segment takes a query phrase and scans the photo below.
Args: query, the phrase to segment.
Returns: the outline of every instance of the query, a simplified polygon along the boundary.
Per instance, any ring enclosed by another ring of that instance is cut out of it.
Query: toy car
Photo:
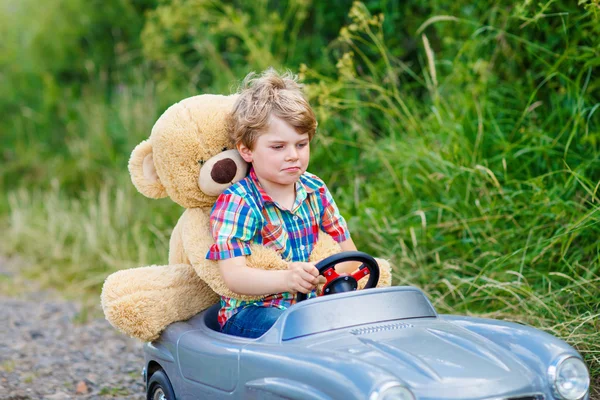
[[[358,252],[346,252],[324,260],[316,266],[328,281],[325,286],[331,292],[350,291],[299,302],[286,310],[271,329],[260,338],[250,339],[220,333],[217,316],[220,305],[216,304],[185,322],[170,324],[158,340],[144,345],[146,364],[143,373],[147,389],[147,399],[157,400],[188,399],[358,399],[363,400],[422,399],[492,399],[518,400],[589,399],[589,373],[580,355],[571,346],[547,333],[524,325],[496,320],[438,314],[423,292],[413,287],[390,287],[356,291],[355,279],[370,273],[369,287],[376,285],[377,263],[369,255]],[[352,276],[334,274],[333,264],[349,260],[364,262],[360,271]]]

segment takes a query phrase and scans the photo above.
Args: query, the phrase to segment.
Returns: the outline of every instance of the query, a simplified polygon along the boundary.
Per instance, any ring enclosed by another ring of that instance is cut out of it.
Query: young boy
[[[252,164],[249,176],[233,185],[219,196],[211,213],[211,228],[215,243],[206,255],[208,259],[217,260],[225,283],[231,291],[244,295],[265,296],[260,300],[252,303],[222,296],[218,319],[223,332],[239,336],[255,338],[266,332],[285,309],[295,303],[295,293],[300,292],[314,296],[319,273],[314,264],[308,262],[309,256],[318,239],[319,228],[332,236],[344,251],[356,250],[345,222],[323,181],[306,171],[309,162],[310,144],[317,127],[315,116],[295,77],[288,73],[281,75],[271,68],[259,76],[250,73],[244,81],[244,87],[233,109],[230,127],[231,138],[244,160]],[[257,243],[280,252],[288,264],[288,270],[272,271],[254,269],[246,266],[245,256],[251,254],[249,243]],[[339,272],[351,272],[352,263],[337,267]]]

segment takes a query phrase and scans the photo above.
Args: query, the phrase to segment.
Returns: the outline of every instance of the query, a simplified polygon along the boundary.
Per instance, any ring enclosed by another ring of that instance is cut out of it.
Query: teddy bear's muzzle
[[[200,190],[205,194],[211,196],[217,196],[221,193],[228,187],[244,178],[247,174],[248,170],[248,165],[243,159],[237,150],[232,149],[221,152],[204,162],[199,172],[198,183]]]
[[[229,183],[233,181],[236,175],[237,171],[237,167],[235,162],[231,158],[227,158],[216,162],[211,171],[211,176],[213,180],[217,183],[222,184]]]

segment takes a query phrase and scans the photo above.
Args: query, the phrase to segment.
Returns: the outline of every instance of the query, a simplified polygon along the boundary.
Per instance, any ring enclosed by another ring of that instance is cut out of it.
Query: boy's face
[[[245,161],[252,163],[255,171],[261,183],[266,189],[278,187],[292,186],[306,170],[308,166],[310,153],[310,146],[308,134],[300,134],[289,124],[276,116],[271,116],[268,129],[256,139],[252,150],[241,144],[237,147]]]

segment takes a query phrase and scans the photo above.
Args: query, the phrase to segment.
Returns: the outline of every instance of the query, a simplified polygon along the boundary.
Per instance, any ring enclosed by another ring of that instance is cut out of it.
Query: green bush
[[[311,43],[307,40],[298,41],[299,31],[306,22],[310,1],[292,0],[286,3],[270,1],[234,2],[216,2],[208,0],[185,1],[179,0],[162,4],[149,14],[142,35],[144,57],[152,62],[156,69],[156,79],[168,85],[174,84],[196,88],[216,87],[222,90],[229,90],[240,77],[252,70],[263,70],[270,66],[291,65],[300,53],[310,49]]]
[[[2,252],[28,255],[39,265],[32,273],[55,285],[84,286],[95,295],[108,272],[131,266],[166,262],[167,236],[182,210],[167,201],[152,202],[133,192],[125,167],[131,149],[148,135],[159,114],[173,102],[196,93],[229,92],[246,73],[272,65],[300,72],[320,123],[310,168],[328,182],[360,248],[392,260],[396,284],[414,284],[426,291],[439,310],[525,321],[567,339],[582,351],[594,376],[599,374],[600,207],[600,81],[599,0],[482,3],[458,1],[377,1],[328,3],[305,0],[244,2],[240,1],[180,0],[153,2],[111,1],[112,7],[72,0],[54,0],[41,6],[28,1],[17,4],[3,0],[0,33],[9,40],[0,43],[2,156],[0,187],[7,196],[0,200],[0,225],[10,240],[3,241]]]
[[[68,186],[76,187],[87,186],[90,179],[95,186],[113,171],[101,173],[98,169],[106,170],[106,163],[121,169],[123,163],[115,163],[116,154],[129,151],[128,145],[120,147],[124,133],[122,127],[109,124],[100,114],[117,113],[111,105],[123,90],[138,90],[129,86],[139,85],[140,41],[139,35],[144,22],[144,11],[154,5],[152,0],[135,1],[113,0],[108,2],[73,0],[51,0],[43,2],[1,0],[0,5],[0,71],[0,112],[3,117],[0,123],[4,148],[1,159],[0,187],[3,191],[20,184],[47,187],[52,179],[57,179]],[[94,160],[99,160],[99,165],[94,166]],[[154,118],[153,113],[144,118]]]

